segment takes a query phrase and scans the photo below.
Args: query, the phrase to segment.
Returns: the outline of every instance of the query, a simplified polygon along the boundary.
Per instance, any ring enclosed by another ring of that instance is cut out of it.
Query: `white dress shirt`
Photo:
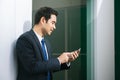
[[[40,45],[42,45],[41,41],[43,41],[41,40],[45,38],[43,37],[42,37],[39,35],[34,31],[34,32],[36,35],[40,43]],[[48,58],[48,53],[47,48],[45,43],[45,48],[47,55],[46,53],[47,56],[47,60]]]

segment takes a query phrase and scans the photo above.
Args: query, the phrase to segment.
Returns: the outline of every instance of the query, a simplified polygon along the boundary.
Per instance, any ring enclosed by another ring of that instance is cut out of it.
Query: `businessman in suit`
[[[56,28],[55,24],[56,24],[58,12],[53,9],[49,7],[42,7],[36,12],[35,19],[35,23],[32,29],[29,31],[21,35],[18,39],[16,45],[16,49],[18,64],[18,73],[17,80],[52,80],[52,73],[58,71],[71,68],[70,67],[70,62],[75,60],[79,55],[79,51],[68,52],[64,52],[59,56],[57,58],[53,58],[51,55],[51,48],[49,43],[44,37],[47,35],[51,35],[51,34]]]

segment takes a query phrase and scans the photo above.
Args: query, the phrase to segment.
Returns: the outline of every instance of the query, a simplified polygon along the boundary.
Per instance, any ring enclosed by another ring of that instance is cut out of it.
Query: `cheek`
[[[50,26],[46,26],[46,30],[48,33],[51,29],[51,27]]]
[[[45,27],[46,31],[46,32],[50,32],[52,28],[52,24],[48,22]]]
[[[52,26],[50,23],[47,27],[48,30],[51,30]]]

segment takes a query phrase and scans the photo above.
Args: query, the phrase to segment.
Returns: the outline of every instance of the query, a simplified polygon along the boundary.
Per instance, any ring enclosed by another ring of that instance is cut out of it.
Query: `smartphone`
[[[77,51],[76,49],[77,53],[80,53],[81,49],[80,47]]]
[[[81,49],[80,47],[78,50],[72,51],[75,52],[77,51],[78,55],[80,53]]]

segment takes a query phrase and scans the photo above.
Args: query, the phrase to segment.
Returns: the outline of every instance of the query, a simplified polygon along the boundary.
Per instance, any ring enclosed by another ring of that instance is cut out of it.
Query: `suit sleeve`
[[[63,70],[71,68],[70,67],[70,63],[69,65],[66,63],[62,64],[61,65],[61,69],[59,70]]]
[[[36,54],[34,50],[34,48],[30,40],[25,37],[20,37],[17,42],[16,45],[16,51],[18,58],[18,59],[20,63],[24,69],[25,70],[30,73],[33,74],[44,73],[50,71],[56,71],[60,70],[61,65],[60,64],[57,58],[52,58],[47,61],[41,60],[36,59],[35,54]]]

